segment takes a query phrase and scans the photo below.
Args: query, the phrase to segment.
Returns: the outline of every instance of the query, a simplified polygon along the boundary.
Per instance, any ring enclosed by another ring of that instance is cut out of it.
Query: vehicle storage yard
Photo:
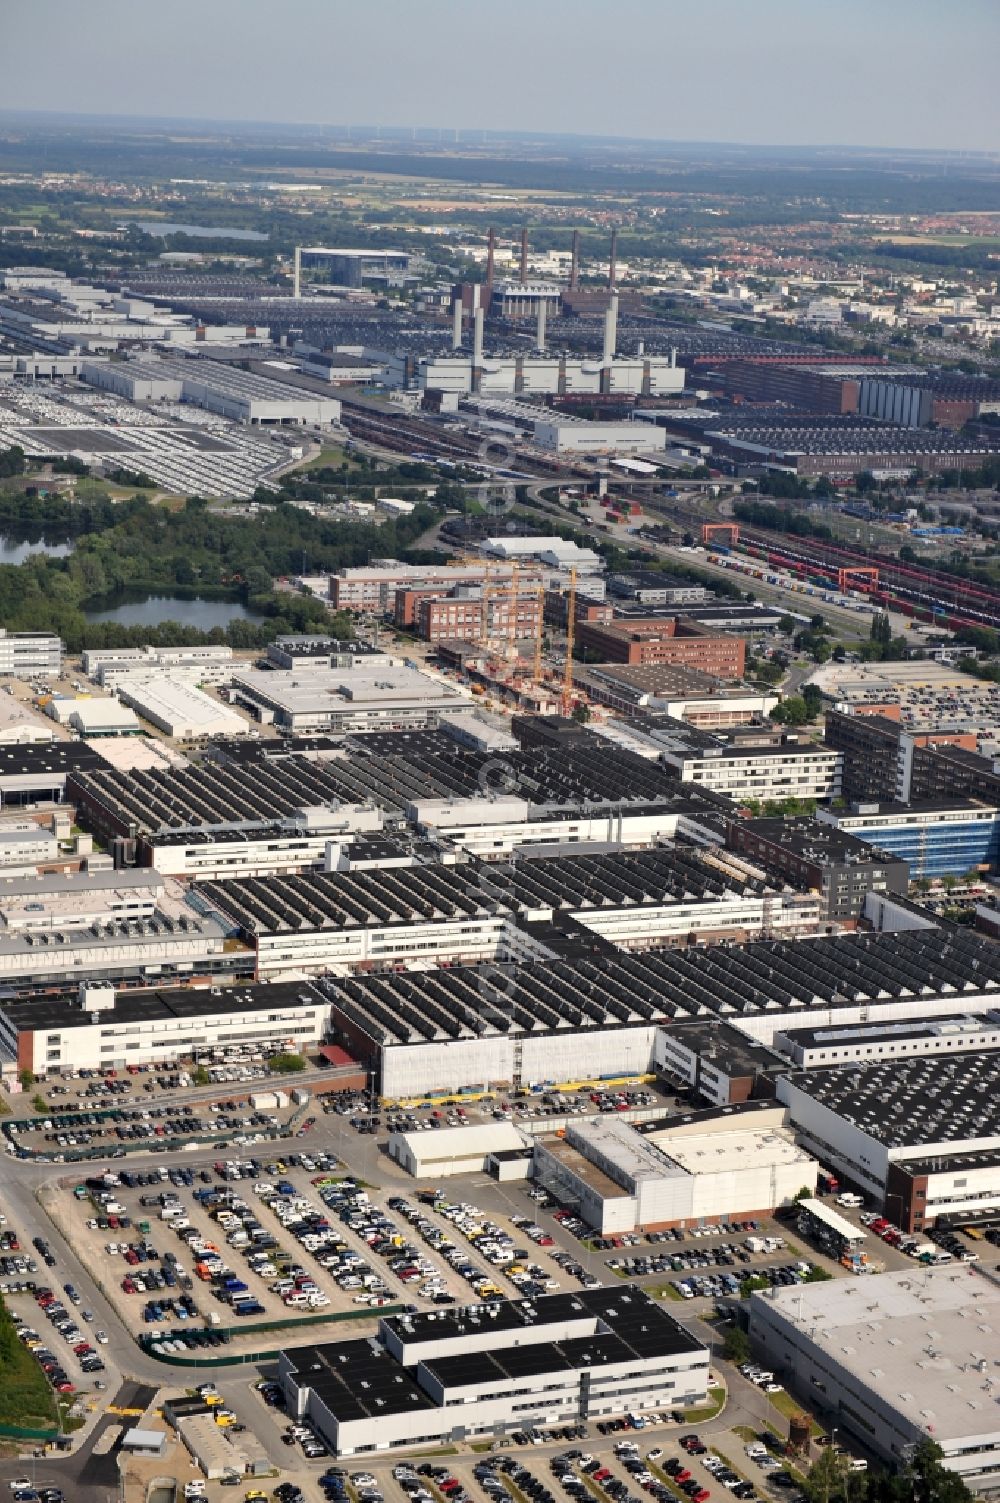
[[[255,486],[296,457],[282,439],[272,439],[251,428],[177,404],[166,410],[99,393],[82,386],[69,388],[65,395],[37,388],[6,388],[0,406],[0,449],[17,444],[31,457],[45,458],[75,455],[90,464],[99,459],[112,468],[144,473],[165,492],[198,494],[209,498],[252,495]]]

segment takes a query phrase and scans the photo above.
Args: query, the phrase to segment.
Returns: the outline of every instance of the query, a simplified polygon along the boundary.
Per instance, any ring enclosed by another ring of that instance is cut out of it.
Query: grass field
[[[31,1428],[43,1428],[56,1422],[57,1416],[54,1394],[44,1374],[32,1354],[17,1337],[13,1320],[5,1305],[0,1302],[0,1423]]]

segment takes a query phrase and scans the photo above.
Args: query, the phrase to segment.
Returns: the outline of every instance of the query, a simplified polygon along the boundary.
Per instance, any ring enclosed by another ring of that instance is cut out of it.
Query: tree
[[[815,718],[820,712],[823,702],[823,693],[815,684],[807,683],[802,686],[801,695],[811,718]]]
[[[35,1077],[33,1072],[29,1069],[22,1069],[18,1075],[19,1084],[24,1092],[28,1090],[35,1084]]]
[[[804,1185],[795,1193],[794,1200],[797,1202],[813,1198],[813,1192],[808,1185]]]
[[[832,1444],[823,1449],[817,1460],[812,1466],[803,1481],[802,1492],[808,1503],[845,1503],[849,1496],[851,1479],[846,1457]]]
[[[732,1325],[726,1333],[723,1346],[723,1357],[735,1365],[740,1366],[750,1360],[751,1350],[748,1334],[736,1325]]]
[[[306,1060],[299,1054],[288,1052],[283,1052],[270,1057],[268,1061],[269,1069],[274,1073],[298,1073],[306,1069]]]
[[[778,704],[770,713],[770,717],[777,723],[792,726],[800,726],[805,724],[813,718],[808,709],[804,700],[799,696],[790,696]]]
[[[586,704],[580,703],[572,709],[572,719],[581,724],[585,724],[591,719],[591,710]]]
[[[791,615],[785,614],[780,618],[777,629],[786,635],[792,635],[795,630],[795,623],[794,619]]]

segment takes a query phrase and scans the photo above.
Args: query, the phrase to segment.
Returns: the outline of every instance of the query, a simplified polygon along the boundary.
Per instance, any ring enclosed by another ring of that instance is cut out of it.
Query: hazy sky
[[[488,5],[481,0],[1,0],[3,79],[0,108],[272,121],[530,129],[674,139],[804,144],[822,143],[1000,150],[1000,0],[506,0]]]

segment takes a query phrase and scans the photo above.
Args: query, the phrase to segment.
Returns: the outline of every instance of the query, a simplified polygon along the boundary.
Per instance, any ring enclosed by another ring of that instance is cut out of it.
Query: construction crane
[[[532,679],[536,686],[541,686],[544,615],[544,602],[545,594],[544,585],[540,583],[536,588],[538,599],[538,608],[535,631],[533,668]]]
[[[576,595],[577,569],[574,565],[570,569],[570,579],[567,600],[566,649],[561,709],[564,716],[570,715],[573,691],[573,651],[575,635]]]

